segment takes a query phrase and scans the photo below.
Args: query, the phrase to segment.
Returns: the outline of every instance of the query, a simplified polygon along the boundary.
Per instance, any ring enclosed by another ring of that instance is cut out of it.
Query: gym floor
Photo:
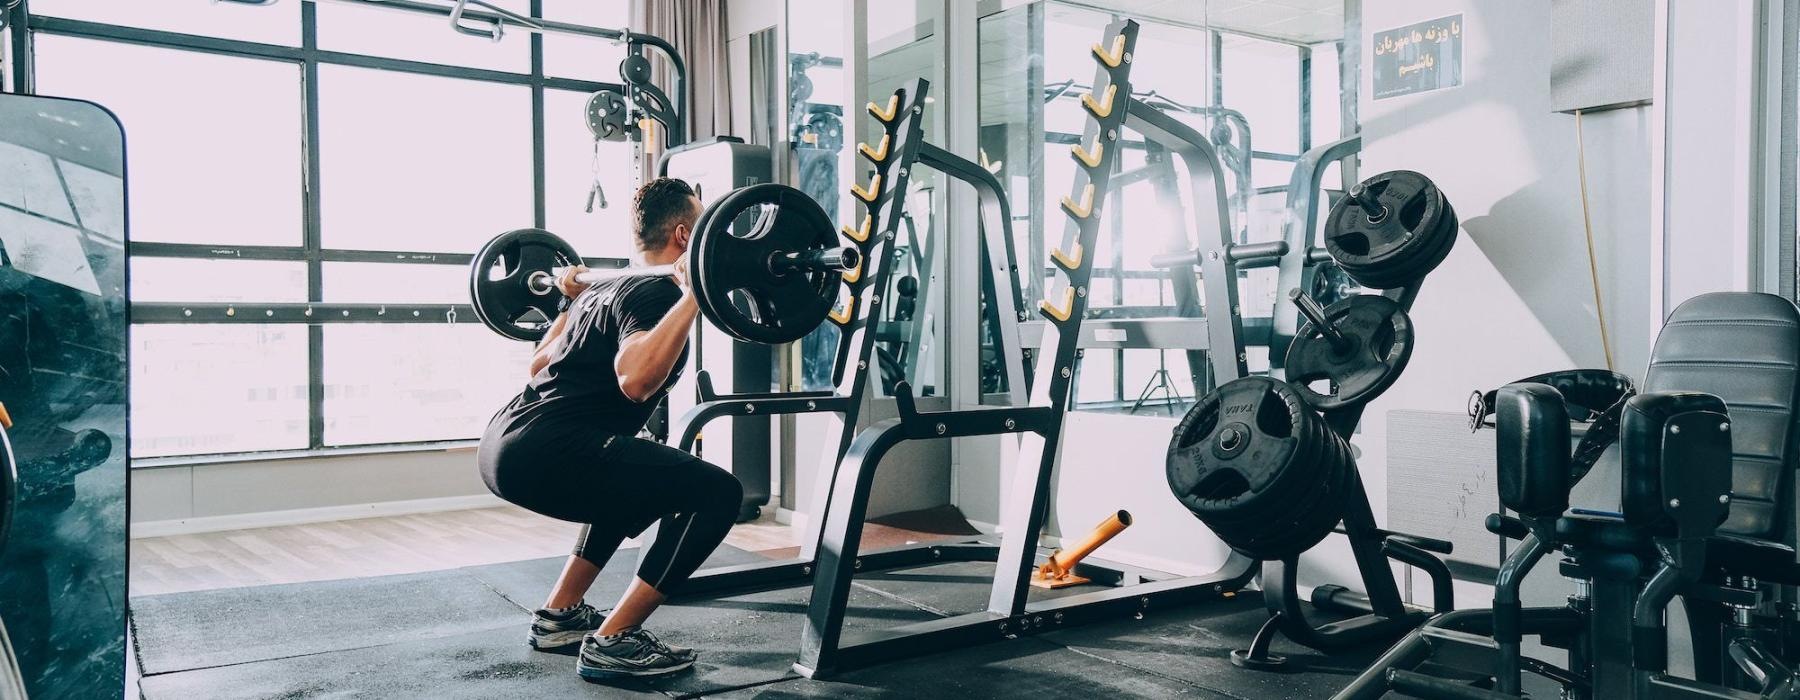
[[[572,673],[573,653],[535,652],[523,644],[528,617],[561,564],[574,527],[507,508],[487,509],[136,540],[133,544],[132,619],[134,662],[145,698],[467,697],[588,696],[761,697],[1019,696],[1320,697],[1343,685],[1371,659],[1374,650],[1332,657],[1277,641],[1298,672],[1270,675],[1231,667],[1227,653],[1245,643],[1266,617],[1256,596],[960,650],[854,671],[823,682],[800,678],[790,670],[810,588],[794,587],[670,605],[657,618],[669,642],[696,647],[703,655],[695,670],[659,680],[589,685]],[[856,581],[847,627],[872,628],[974,611],[985,604],[992,564],[963,562],[861,576]],[[792,528],[766,520],[739,527],[708,565],[791,557]],[[874,547],[945,538],[939,533],[874,524],[865,542]],[[602,574],[595,597],[615,595],[629,578],[636,552],[622,551]]]

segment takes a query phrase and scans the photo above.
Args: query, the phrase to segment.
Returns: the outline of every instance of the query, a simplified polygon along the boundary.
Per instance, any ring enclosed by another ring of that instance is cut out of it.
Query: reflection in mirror
[[[787,180],[816,200],[835,221],[852,221],[849,198],[841,196],[840,157],[846,137],[844,82],[845,22],[843,3],[791,3],[788,15],[787,82],[788,91],[787,138],[791,171]],[[839,339],[839,330],[834,324],[825,324],[802,340],[799,384],[804,391],[833,389],[831,373]]]
[[[1084,49],[1105,25],[1129,17],[1142,25],[1131,73],[1134,98],[1197,130],[1218,153],[1231,241],[1277,241],[1284,233],[1290,196],[1331,196],[1330,192],[1289,193],[1289,180],[1302,153],[1356,131],[1354,113],[1346,113],[1339,58],[1344,52],[1345,1],[1297,0],[1258,7],[1258,13],[1230,11],[1203,0],[1175,3],[1142,0],[1043,1],[1019,4],[982,16],[978,32],[979,101],[982,155],[1006,187],[1018,223],[1013,232],[1024,275],[1018,282],[1027,302],[1041,298],[1052,269],[1047,250],[1065,225],[1057,204],[1073,183],[1077,166],[1068,154],[1087,122],[1079,98],[1090,90],[1096,69]],[[1200,316],[1206,303],[1194,272],[1159,269],[1149,263],[1159,253],[1192,248],[1204,232],[1195,231],[1196,214],[1185,162],[1128,130],[1121,138],[1122,153],[1095,248],[1089,314],[1096,318]],[[1147,347],[1086,351],[1078,368],[1077,409],[1172,416],[1211,387],[1205,352]],[[1238,289],[1246,324],[1266,323],[1276,301],[1274,268],[1245,270]],[[1340,276],[1321,274],[1318,292],[1332,298],[1345,293]],[[1253,371],[1267,368],[1266,349],[1251,347],[1246,354]]]
[[[927,168],[916,168],[910,176],[906,215],[899,223],[893,247],[896,265],[881,298],[897,300],[884,311],[875,351],[880,368],[879,383],[883,395],[891,395],[898,381],[907,381],[915,396],[944,395],[948,358],[943,331],[948,293],[943,284],[948,265],[942,252],[946,239],[940,223],[947,219],[947,197],[941,196],[945,176]],[[870,3],[867,16],[868,64],[864,75],[867,93],[873,99],[890,94],[922,77],[934,85],[922,117],[923,134],[929,143],[943,144],[943,134],[937,120],[942,108],[936,95],[945,81],[939,11],[910,3]],[[858,180],[866,180],[872,170],[857,172]]]
[[[118,698],[124,687],[126,398],[125,211],[123,137],[112,115],[90,103],[0,94],[0,404],[0,571],[0,697],[16,679],[32,697]]]

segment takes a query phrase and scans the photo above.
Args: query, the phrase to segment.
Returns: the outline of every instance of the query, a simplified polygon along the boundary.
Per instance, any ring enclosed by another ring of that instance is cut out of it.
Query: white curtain
[[[661,37],[674,46],[688,68],[685,95],[688,122],[686,137],[688,142],[728,132],[730,127],[730,74],[727,47],[727,0],[631,0],[631,26],[633,30]],[[671,71],[658,52],[646,51],[652,62],[654,81],[666,90],[673,90]],[[646,159],[646,176],[653,176],[654,159]]]

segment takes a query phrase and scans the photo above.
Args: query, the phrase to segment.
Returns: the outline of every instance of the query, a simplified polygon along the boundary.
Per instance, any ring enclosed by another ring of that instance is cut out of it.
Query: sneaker
[[[676,648],[663,643],[647,630],[636,628],[611,636],[588,635],[584,640],[577,664],[577,673],[585,679],[658,676],[683,670],[692,666],[698,656],[693,650]]]
[[[559,648],[577,644],[589,633],[599,629],[605,620],[605,615],[592,606],[583,602],[571,609],[559,613],[541,609],[534,612],[528,643],[533,648],[543,650]]]

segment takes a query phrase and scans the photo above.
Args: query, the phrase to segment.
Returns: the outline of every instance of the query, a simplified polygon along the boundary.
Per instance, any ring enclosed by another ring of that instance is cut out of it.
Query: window
[[[515,27],[503,33],[500,41],[457,33],[445,26],[447,20],[375,7],[319,2],[317,8],[319,46],[322,50],[519,73],[530,72],[529,34]],[[522,14],[529,13],[527,0],[488,0],[499,7]],[[463,18],[464,26],[485,30],[490,25],[471,18]]]
[[[631,235],[630,207],[633,192],[634,146],[629,142],[600,142],[596,154],[596,145],[583,117],[588,94],[548,89],[545,93],[545,122],[546,228],[569,241],[585,256],[628,258],[636,252]],[[603,208],[596,197],[592,211],[587,204],[597,176],[607,204]]]
[[[135,325],[131,331],[131,455],[137,457],[225,453],[264,450],[300,449],[308,447],[308,335],[306,327],[289,325]]]
[[[486,241],[507,230],[528,227],[532,222],[533,193],[530,90],[526,87],[342,66],[322,66],[319,73],[320,147],[323,243],[326,248],[377,250],[475,251]]]
[[[134,241],[242,245],[298,245],[302,239],[302,124],[300,67],[290,63],[42,34],[35,37],[36,79],[40,93],[91,100],[111,110],[125,127],[130,216]],[[227,145],[200,149],[196,144]]]
[[[33,14],[131,27],[297,47],[300,43],[300,2],[279,2],[269,7],[256,7],[213,0],[157,0],[153,2],[96,2],[92,0],[32,0],[30,10]]]
[[[626,53],[623,45],[575,37],[551,35],[543,38],[544,74],[555,77],[614,82],[619,80],[619,66]],[[626,3],[588,0],[543,0],[543,17],[551,20],[592,26],[623,29],[629,25]]]
[[[28,22],[35,48],[35,77],[41,92],[92,100],[116,112],[126,131],[132,231],[129,262],[134,321],[131,334],[133,457],[165,457],[472,439],[521,383],[531,345],[502,339],[475,322],[468,304],[466,256],[503,230],[545,225],[567,237],[588,257],[625,256],[630,250],[626,214],[633,180],[631,143],[603,143],[598,164],[612,207],[585,212],[596,158],[581,115],[588,95],[613,81],[623,46],[573,36],[545,40],[545,66],[533,65],[530,34],[514,26],[499,43],[457,34],[429,15],[342,4],[287,2],[265,7],[197,0],[158,1],[155,12],[132,3],[34,0]],[[0,167],[40,177],[0,181],[0,227],[55,227],[114,246],[124,241],[124,218],[98,203],[118,200],[123,184],[117,176],[0,144]],[[623,28],[625,4],[549,0],[542,4],[560,20]],[[274,316],[317,306],[356,308],[359,322],[305,324]],[[66,192],[18,184],[60,174]],[[529,0],[502,0],[501,5],[524,13]],[[388,306],[411,308],[386,318]]]

